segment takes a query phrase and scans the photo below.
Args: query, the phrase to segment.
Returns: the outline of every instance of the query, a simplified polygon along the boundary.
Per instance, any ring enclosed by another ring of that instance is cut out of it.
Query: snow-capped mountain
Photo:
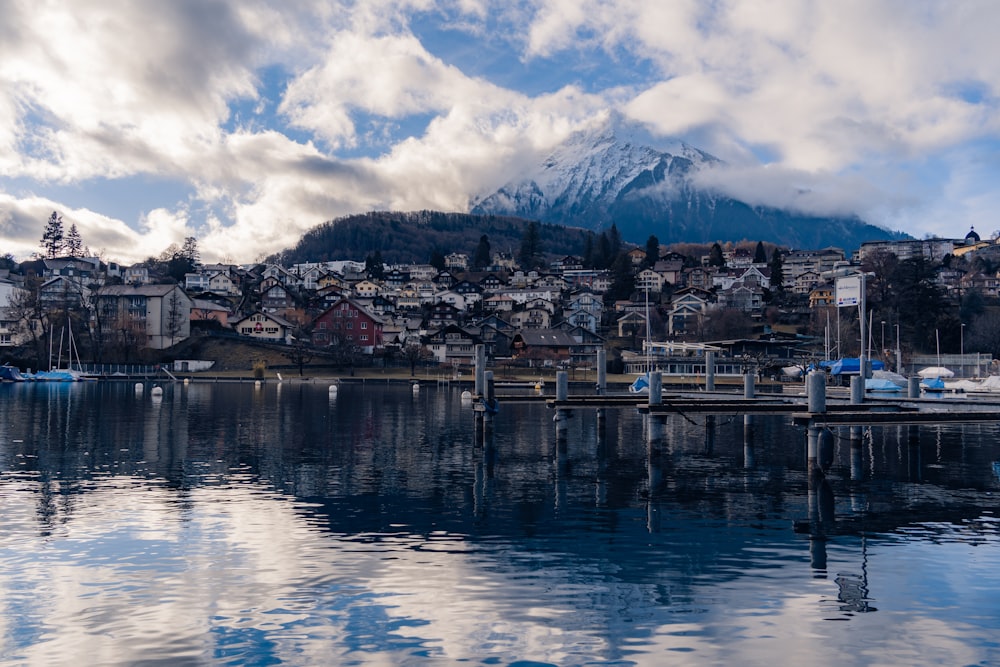
[[[615,223],[624,238],[640,244],[652,233],[663,243],[756,240],[769,241],[792,247],[818,248],[832,245],[852,249],[863,241],[899,237],[897,235],[854,218],[822,218],[765,207],[754,207],[723,195],[696,187],[692,178],[701,169],[711,169],[722,164],[716,157],[682,142],[674,142],[665,149],[657,150],[628,136],[626,132],[610,126],[599,132],[583,132],[575,134],[521,179],[471,203],[472,214],[509,215],[598,231]]]

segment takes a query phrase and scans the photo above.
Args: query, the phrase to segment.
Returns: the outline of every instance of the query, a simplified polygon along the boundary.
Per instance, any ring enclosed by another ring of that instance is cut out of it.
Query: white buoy
[[[142,394],[144,390],[144,387],[142,383],[135,383],[134,388],[135,393],[138,394]]]
[[[462,392],[461,397],[462,402],[471,402],[472,398],[472,395],[470,391],[466,390]]]
[[[190,378],[184,378],[183,383],[186,386],[190,384]]]
[[[333,384],[335,385],[330,385],[328,390],[329,394],[333,395],[337,394],[338,390],[338,389],[337,385]]]
[[[420,387],[419,383],[413,383],[412,386],[412,391],[415,393],[419,392],[420,388]]]
[[[162,387],[156,386],[154,386],[151,390],[151,395],[155,397],[159,397],[163,395],[163,391]]]
[[[259,389],[258,390],[261,388],[262,384],[260,380],[256,380],[254,384],[255,389]]]

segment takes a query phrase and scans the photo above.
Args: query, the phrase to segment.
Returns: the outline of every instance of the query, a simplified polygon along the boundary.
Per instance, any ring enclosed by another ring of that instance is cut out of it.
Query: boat
[[[22,382],[28,379],[23,376],[19,368],[6,364],[0,365],[0,381]]]
[[[78,370],[67,368],[61,368],[57,369],[52,369],[48,371],[40,371],[34,374],[30,379],[42,382],[75,382],[96,380],[97,378]]]
[[[885,393],[894,393],[903,391],[903,387],[902,387],[891,380],[886,378],[869,378],[865,380],[865,390],[867,391]]]
[[[629,392],[634,394],[643,393],[649,393],[649,373],[642,373],[629,387]]]
[[[78,352],[73,338],[72,327],[67,325],[68,335],[67,349],[68,355],[68,367],[61,367],[62,360],[63,330],[60,331],[57,366],[45,371],[40,371],[25,378],[27,379],[40,382],[77,382],[89,380],[96,380],[97,376],[91,375],[82,371]],[[50,344],[49,363],[52,364],[52,340],[50,337]],[[76,357],[76,364],[77,368],[73,368],[74,353]]]

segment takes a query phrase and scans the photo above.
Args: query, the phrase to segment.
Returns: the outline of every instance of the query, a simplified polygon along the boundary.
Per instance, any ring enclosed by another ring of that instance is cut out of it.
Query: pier
[[[825,428],[831,426],[853,426],[911,424],[976,423],[1000,421],[1000,393],[996,398],[980,396],[966,398],[957,396],[946,399],[921,394],[917,383],[911,381],[902,395],[872,397],[865,394],[863,378],[854,377],[848,390],[827,387],[825,372],[813,372],[806,377],[804,385],[788,385],[803,390],[794,394],[756,394],[754,373],[745,374],[742,392],[716,390],[714,373],[706,373],[704,387],[701,391],[664,392],[660,372],[649,373],[649,387],[646,393],[608,393],[602,363],[599,363],[599,379],[593,393],[570,394],[567,371],[556,372],[555,395],[506,394],[498,395],[490,373],[487,381],[484,346],[476,346],[476,389],[473,406],[478,418],[492,417],[502,404],[513,403],[543,402],[554,411],[557,428],[575,409],[596,410],[600,418],[607,409],[634,409],[656,418],[664,418],[673,414],[720,414],[743,415],[751,425],[753,415],[788,415],[795,424],[810,428]]]

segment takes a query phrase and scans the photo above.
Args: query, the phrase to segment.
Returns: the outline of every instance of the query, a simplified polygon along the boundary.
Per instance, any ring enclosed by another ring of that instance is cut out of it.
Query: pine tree
[[[51,215],[46,224],[41,241],[41,245],[43,249],[43,256],[47,258],[55,258],[63,247],[64,237],[62,218],[55,210]]]
[[[181,256],[189,261],[192,267],[200,262],[200,253],[197,240],[194,236],[190,237],[186,237],[180,250]]]
[[[721,245],[717,242],[711,246],[708,264],[715,267],[721,267],[725,266],[725,260]]]
[[[482,269],[488,267],[491,263],[492,254],[488,236],[484,233],[480,238],[473,259],[472,265],[474,269]]]
[[[531,221],[523,233],[520,250],[518,257],[518,261],[523,269],[527,269],[536,268],[541,258],[541,245],[540,234],[537,222]]]
[[[762,241],[758,241],[755,250],[754,258],[753,260],[754,264],[763,264],[767,262],[766,252]]]
[[[81,236],[75,224],[73,222],[65,236],[63,248],[66,254],[73,257],[80,257],[83,249],[83,244]]]
[[[644,266],[649,267],[654,266],[659,259],[659,241],[655,235],[650,235],[646,243],[645,251]]]
[[[779,249],[775,248],[768,266],[770,270],[769,286],[781,290],[784,284],[783,265],[782,255]]]

